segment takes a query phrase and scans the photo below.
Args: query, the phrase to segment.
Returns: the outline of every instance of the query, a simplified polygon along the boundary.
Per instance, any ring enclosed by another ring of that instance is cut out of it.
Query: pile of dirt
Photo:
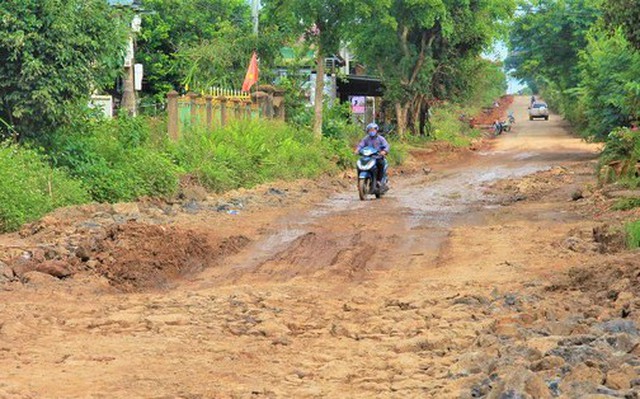
[[[596,297],[617,300],[621,293],[626,293],[622,297],[638,297],[640,294],[640,258],[635,254],[625,254],[603,262],[599,262],[589,265],[570,269],[566,276],[559,282],[551,286],[550,289],[555,291],[560,290],[577,290],[591,294]]]
[[[501,97],[498,101],[498,106],[496,107],[486,109],[482,112],[475,116],[473,118],[470,122],[473,126],[491,125],[497,120],[504,120],[505,117],[514,100],[513,96],[508,95]]]
[[[58,239],[34,250],[27,251],[7,263],[19,277],[28,280],[30,273],[39,272],[63,279],[82,273],[97,275],[106,278],[111,286],[120,291],[128,292],[156,288],[167,288],[174,279],[197,273],[213,265],[223,257],[237,252],[248,243],[249,239],[243,236],[233,236],[216,242],[202,233],[173,226],[151,225],[134,221],[129,221],[124,223],[97,227],[88,231],[81,228],[73,234],[58,236]]]
[[[640,280],[640,261],[632,256],[618,259],[570,270],[567,274],[558,276],[558,282],[549,287],[530,287],[518,292],[493,292],[488,296],[477,296],[481,300],[465,301],[456,299],[458,305],[462,304],[486,326],[465,354],[459,356],[451,367],[451,378],[461,382],[468,388],[461,394],[462,398],[553,398],[603,397],[640,398],[640,323]]]

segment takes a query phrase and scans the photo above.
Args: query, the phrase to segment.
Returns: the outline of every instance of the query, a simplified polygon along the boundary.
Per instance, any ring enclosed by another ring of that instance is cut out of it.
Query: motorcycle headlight
[[[357,161],[357,166],[359,170],[368,170],[372,168],[375,164],[375,159],[371,159],[365,160],[361,159]]]

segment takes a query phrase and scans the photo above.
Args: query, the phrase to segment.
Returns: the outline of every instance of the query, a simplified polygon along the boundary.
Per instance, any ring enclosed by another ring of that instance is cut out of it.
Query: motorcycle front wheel
[[[365,179],[359,179],[358,182],[358,191],[360,200],[364,201],[366,198],[367,194],[369,194],[369,189],[370,185],[369,182],[369,178]]]

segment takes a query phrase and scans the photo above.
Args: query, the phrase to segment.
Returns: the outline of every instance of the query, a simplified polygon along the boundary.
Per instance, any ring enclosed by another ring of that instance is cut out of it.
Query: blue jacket
[[[358,153],[363,148],[368,146],[376,148],[379,151],[384,151],[389,152],[390,147],[388,143],[385,138],[378,134],[372,138],[368,135],[360,141],[357,147]]]

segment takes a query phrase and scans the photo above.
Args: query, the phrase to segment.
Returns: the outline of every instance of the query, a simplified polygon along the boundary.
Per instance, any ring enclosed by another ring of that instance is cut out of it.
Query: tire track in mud
[[[208,271],[199,279],[204,280],[202,287],[252,282],[284,281],[305,276],[312,276],[318,279],[335,277],[339,275],[361,280],[375,277],[373,272],[392,268],[422,267],[437,260],[451,230],[457,226],[481,224],[487,212],[499,208],[504,199],[487,192],[484,187],[493,181],[524,176],[549,169],[549,164],[506,157],[497,166],[494,159],[485,163],[476,161],[477,167],[467,166],[428,176],[398,178],[389,195],[380,200],[358,201],[356,191],[341,193],[322,202],[309,212],[286,216],[272,225],[266,233],[239,253],[226,259],[223,266]]]

